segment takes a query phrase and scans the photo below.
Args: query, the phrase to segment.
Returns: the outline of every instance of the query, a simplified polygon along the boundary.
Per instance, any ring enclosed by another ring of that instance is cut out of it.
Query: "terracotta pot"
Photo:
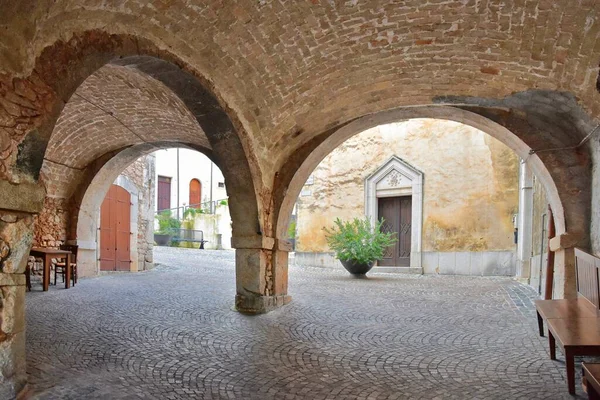
[[[340,260],[345,269],[353,275],[358,276],[363,276],[373,268],[375,261],[373,261],[366,263],[358,263],[353,260],[348,260],[346,261]]]

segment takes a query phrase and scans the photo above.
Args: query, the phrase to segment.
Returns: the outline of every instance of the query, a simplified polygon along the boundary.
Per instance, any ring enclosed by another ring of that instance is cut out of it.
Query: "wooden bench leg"
[[[569,350],[565,349],[565,355],[567,375],[568,390],[571,395],[575,395],[575,373],[574,356]]]
[[[539,330],[539,334],[542,338],[544,336],[543,321],[543,319],[539,313],[540,312],[537,312],[538,326]]]
[[[556,360],[556,346],[555,339],[551,331],[549,331],[549,339],[550,359],[552,360]]]

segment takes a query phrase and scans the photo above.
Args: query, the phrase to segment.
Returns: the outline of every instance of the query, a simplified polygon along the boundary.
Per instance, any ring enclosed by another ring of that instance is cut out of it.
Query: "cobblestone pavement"
[[[509,279],[372,274],[369,279],[353,279],[341,270],[290,269],[290,290],[294,301],[284,308],[262,316],[244,316],[232,310],[235,289],[233,252],[156,248],[155,260],[163,265],[149,272],[84,279],[73,289],[54,288],[48,292],[35,291],[27,294],[27,343],[29,382],[39,399],[370,399],[569,399],[564,374],[564,361],[549,361],[546,339],[537,336],[532,300],[535,292]]]

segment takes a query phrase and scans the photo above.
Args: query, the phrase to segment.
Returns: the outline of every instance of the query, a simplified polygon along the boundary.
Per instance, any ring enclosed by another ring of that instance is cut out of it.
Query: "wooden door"
[[[384,220],[381,230],[386,233],[394,233],[397,240],[395,244],[387,248],[382,259],[378,264],[381,266],[410,266],[411,239],[412,221],[412,196],[378,198],[378,218]]]
[[[158,176],[158,187],[157,206],[158,211],[170,209],[171,193],[171,178],[162,176]]]
[[[201,200],[201,184],[199,180],[197,179],[193,179],[190,181],[189,190],[189,206],[195,208],[200,208]]]
[[[131,223],[130,218],[131,201],[129,192],[117,185],[112,184],[101,206],[100,231],[100,271],[130,271],[130,227]]]

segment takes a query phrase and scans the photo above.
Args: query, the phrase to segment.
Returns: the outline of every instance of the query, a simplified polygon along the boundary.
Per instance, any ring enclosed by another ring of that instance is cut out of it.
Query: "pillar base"
[[[292,298],[288,295],[266,296],[249,296],[237,294],[235,300],[235,306],[237,311],[246,314],[261,314],[270,312],[289,303]]]

